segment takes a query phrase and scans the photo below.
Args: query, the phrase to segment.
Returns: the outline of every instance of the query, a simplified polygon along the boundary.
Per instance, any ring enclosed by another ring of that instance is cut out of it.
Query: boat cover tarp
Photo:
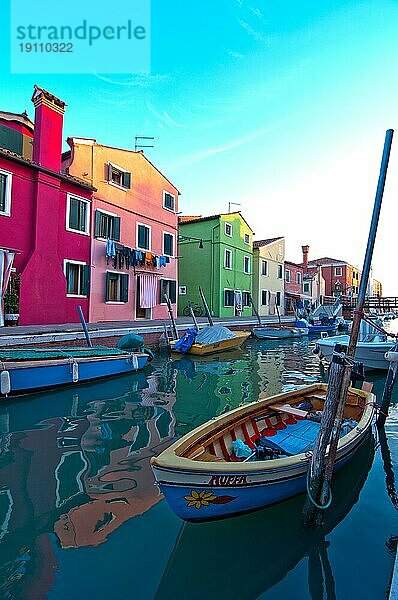
[[[131,351],[138,350],[143,347],[144,343],[144,339],[143,337],[132,332],[130,332],[119,339],[116,345],[116,348],[127,351]]]
[[[230,330],[226,327],[220,326],[210,326],[201,330],[196,337],[196,343],[200,344],[205,345],[213,344],[222,341],[232,339],[237,337],[235,333]]]
[[[40,360],[66,358],[91,357],[99,356],[98,357],[122,355],[127,353],[121,349],[111,348],[105,346],[81,347],[65,347],[60,347],[41,349],[37,348],[17,349],[12,349],[8,350],[4,349],[0,349],[0,360],[5,361],[10,360],[14,361],[35,360]]]
[[[173,350],[177,350],[183,354],[189,351],[195,340],[197,336],[197,330],[193,328],[189,328],[182,336],[173,346]]]

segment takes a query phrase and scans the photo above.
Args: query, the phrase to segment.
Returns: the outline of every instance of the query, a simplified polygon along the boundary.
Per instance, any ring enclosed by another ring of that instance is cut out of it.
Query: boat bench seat
[[[293,415],[298,417],[305,418],[307,417],[308,411],[299,409],[288,405],[274,404],[276,405],[270,405],[270,408],[275,411]]]
[[[206,451],[195,457],[195,460],[207,462],[224,462],[222,459],[213,454],[209,452]]]

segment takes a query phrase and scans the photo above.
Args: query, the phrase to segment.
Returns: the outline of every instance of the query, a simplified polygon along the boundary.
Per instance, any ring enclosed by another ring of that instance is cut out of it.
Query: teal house
[[[199,284],[205,295],[212,315],[218,317],[251,316],[252,312],[249,297],[252,293],[253,267],[253,231],[239,211],[205,217],[179,217],[178,253],[179,279],[178,314],[182,314],[189,302],[202,305],[198,289]]]

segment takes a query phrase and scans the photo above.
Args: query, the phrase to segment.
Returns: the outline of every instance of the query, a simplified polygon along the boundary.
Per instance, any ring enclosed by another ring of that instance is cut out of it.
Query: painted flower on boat
[[[199,492],[192,490],[190,495],[184,497],[188,502],[187,507],[194,506],[199,509],[203,506],[209,506],[210,504],[217,497],[211,492],[207,492],[203,490]]]
[[[191,495],[184,496],[185,500],[187,500],[187,506],[191,507],[195,506],[196,509],[200,509],[203,506],[208,506],[211,504],[222,504],[227,503],[235,499],[235,497],[229,496],[217,496],[211,492],[206,492],[206,489],[199,492],[195,490],[191,490]]]

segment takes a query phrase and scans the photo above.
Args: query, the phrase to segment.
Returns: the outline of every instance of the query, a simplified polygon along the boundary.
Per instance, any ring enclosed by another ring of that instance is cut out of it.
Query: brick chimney
[[[303,245],[302,247],[303,261],[303,265],[304,273],[308,271],[308,262],[309,246],[307,245]]]
[[[53,171],[59,172],[61,168],[62,136],[63,128],[63,116],[65,108],[65,103],[47,91],[35,85],[32,100],[35,107],[35,120],[33,144],[33,161]]]

